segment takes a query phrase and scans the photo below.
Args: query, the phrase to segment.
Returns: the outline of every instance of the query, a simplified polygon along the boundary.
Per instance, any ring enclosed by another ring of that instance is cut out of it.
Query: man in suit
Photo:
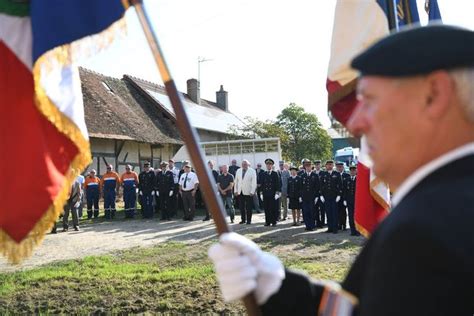
[[[67,231],[69,227],[69,212],[71,212],[73,221],[73,227],[75,231],[79,231],[79,227],[78,210],[80,206],[82,198],[83,191],[80,182],[76,179],[72,185],[69,197],[64,206],[63,225],[63,232]]]
[[[261,184],[263,199],[265,215],[265,226],[270,226],[268,225],[276,226],[276,223],[279,216],[279,205],[278,201],[281,196],[281,180],[277,172],[273,170],[274,161],[268,157],[265,161],[266,167],[267,170],[262,174],[261,180]]]
[[[235,233],[225,234],[220,237],[220,244],[213,245],[209,252],[211,258],[216,264],[218,278],[225,300],[239,299],[249,293],[254,292],[263,315],[386,315],[472,315],[474,311],[474,242],[472,226],[474,219],[474,92],[474,31],[445,25],[432,25],[424,27],[413,27],[390,35],[377,42],[353,60],[351,66],[360,72],[357,88],[358,105],[348,122],[349,131],[356,136],[365,135],[375,174],[390,185],[394,193],[391,212],[374,231],[340,285],[333,283],[311,280],[307,277],[285,269],[280,260],[260,250],[253,242]],[[463,166],[462,173],[455,170],[457,166]],[[420,55],[420,50],[430,53]]]
[[[219,174],[214,168],[214,162],[211,160],[208,161],[208,166],[211,171],[212,177],[214,179],[214,183],[217,187],[217,183]],[[209,209],[208,211],[207,206],[205,206],[205,216],[203,220],[204,221],[209,221],[211,217],[210,216]]]
[[[281,196],[279,200],[279,207],[278,205],[279,212],[277,220],[283,220],[283,221],[287,219],[288,209],[288,202],[287,189],[288,179],[290,176],[289,165],[283,161],[280,161],[280,168],[278,171],[279,177],[280,175],[281,185]],[[280,213],[281,210],[281,215]]]
[[[349,220],[349,224],[351,231],[351,236],[358,236],[360,235],[355,226],[354,215],[355,200],[356,178],[356,172],[357,174],[356,166],[349,166],[350,175],[343,180],[343,200],[344,206],[346,206],[348,211]]]
[[[239,206],[241,214],[241,222],[238,224],[251,224],[252,216],[253,200],[253,196],[256,192],[257,186],[257,177],[254,169],[248,166],[251,164],[246,160],[242,160],[242,168],[237,169],[234,184],[234,194],[239,197]]]

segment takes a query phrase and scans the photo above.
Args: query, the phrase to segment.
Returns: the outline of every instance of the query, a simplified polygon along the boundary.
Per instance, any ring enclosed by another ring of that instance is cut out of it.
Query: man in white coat
[[[249,166],[249,160],[242,160],[242,168],[239,168],[236,172],[235,180],[234,191],[235,196],[239,196],[239,206],[241,214],[241,222],[238,224],[246,224],[250,225],[251,223],[253,204],[253,196],[255,195],[257,187],[257,178],[255,170]]]

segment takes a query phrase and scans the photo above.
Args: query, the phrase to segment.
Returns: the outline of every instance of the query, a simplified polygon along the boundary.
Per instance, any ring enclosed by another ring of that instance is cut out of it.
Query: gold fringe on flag
[[[71,119],[61,112],[48,95],[42,84],[41,79],[47,77],[49,73],[57,69],[67,67],[77,67],[77,62],[95,54],[108,47],[118,38],[126,34],[126,20],[122,18],[101,32],[55,48],[42,55],[34,64],[33,73],[35,92],[35,104],[42,115],[46,118],[77,147],[78,153],[71,162],[61,189],[41,218],[26,237],[19,244],[15,241],[4,231],[0,229],[0,253],[4,255],[10,263],[17,264],[31,256],[34,248],[41,244],[45,236],[51,229],[63,210],[64,204],[68,198],[70,189],[78,174],[90,164],[91,160],[90,145],[87,137]]]

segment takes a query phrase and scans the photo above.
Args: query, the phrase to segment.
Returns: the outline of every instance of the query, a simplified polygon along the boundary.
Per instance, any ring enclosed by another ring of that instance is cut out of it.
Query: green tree
[[[307,158],[312,160],[319,159],[329,159],[332,155],[332,143],[330,137],[319,121],[316,115],[305,112],[304,108],[293,103],[291,103],[277,116],[276,125],[284,130],[287,141],[282,142],[282,149],[290,160],[294,162],[298,162],[303,158]]]
[[[328,134],[314,114],[305,112],[303,108],[292,103],[281,111],[276,121],[269,120],[263,121],[256,118],[249,117],[245,117],[246,126],[232,126],[229,131],[233,135],[232,138],[262,138],[279,137],[282,150],[282,158],[293,163],[298,164],[302,158],[314,159],[329,159],[332,155],[332,143]]]

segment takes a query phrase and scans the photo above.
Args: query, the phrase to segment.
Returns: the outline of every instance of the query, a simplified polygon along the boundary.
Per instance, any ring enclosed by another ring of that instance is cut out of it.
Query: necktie
[[[353,177],[352,175],[351,180],[354,181],[354,176]]]
[[[188,180],[188,175],[187,172],[184,180],[183,188],[186,188],[187,178]]]

